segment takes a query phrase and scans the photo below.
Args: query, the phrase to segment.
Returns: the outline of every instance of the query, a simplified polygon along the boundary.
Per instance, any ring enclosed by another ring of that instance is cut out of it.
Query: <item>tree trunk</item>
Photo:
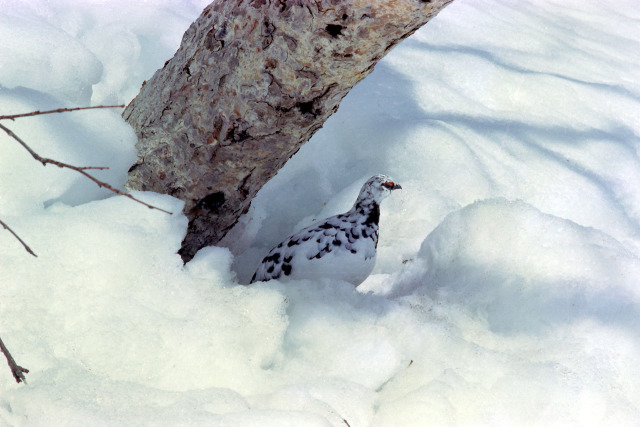
[[[180,253],[186,263],[202,247],[217,243],[247,210],[257,192],[338,108],[340,102],[352,87],[372,71],[375,64],[399,42],[413,33],[453,0],[217,0],[208,6],[187,31],[176,54],[144,84],[139,94],[124,111],[123,116],[138,134],[138,161],[130,169],[128,188],[166,193],[184,200],[189,226]]]

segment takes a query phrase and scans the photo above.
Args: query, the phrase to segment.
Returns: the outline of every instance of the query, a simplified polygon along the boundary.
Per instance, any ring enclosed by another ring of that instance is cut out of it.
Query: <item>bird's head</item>
[[[372,177],[366,181],[361,190],[355,205],[371,200],[379,204],[386,197],[394,190],[403,188],[393,180],[390,176],[380,174]]]

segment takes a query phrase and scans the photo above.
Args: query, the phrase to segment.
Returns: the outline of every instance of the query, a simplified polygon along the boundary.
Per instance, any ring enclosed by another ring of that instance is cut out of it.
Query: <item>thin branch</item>
[[[5,223],[1,220],[0,221],[0,225],[2,225],[4,229],[8,230],[23,246],[27,252],[35,257],[37,257],[37,256],[31,249],[14,231]]]
[[[65,168],[73,170],[83,175],[93,181],[101,188],[103,187],[115,193],[129,198],[152,209],[155,209],[171,215],[172,213],[163,209],[153,206],[115,188],[107,183],[100,180],[89,174],[86,170],[104,170],[109,168],[92,166],[81,167],[75,166],[40,156],[27,144],[8,128],[0,124],[1,129],[25,148],[34,159],[40,162],[44,167],[48,164],[52,164],[61,168]],[[0,120],[4,119],[13,120],[17,118],[56,113],[101,108],[121,108],[125,105],[120,105],[116,106],[102,106],[71,108],[64,108],[46,111],[35,111],[28,113],[13,115],[8,115],[0,116]],[[26,379],[24,374],[29,373],[28,369],[22,367],[17,364],[0,338],[0,349],[5,356],[8,364],[13,376],[17,383],[23,382],[26,383]],[[23,246],[27,252],[35,257],[38,257],[25,242],[6,224],[0,219],[0,225],[11,233]]]
[[[8,364],[13,375],[17,383],[24,382],[26,385],[26,379],[24,374],[29,372],[29,370],[18,365],[17,364],[0,338],[0,349],[5,356]]]
[[[56,113],[70,112],[73,111],[94,109],[111,108],[124,108],[124,104],[121,105],[103,106],[77,107],[73,108],[62,108],[53,110],[43,111],[35,111],[27,113],[12,115],[0,115],[0,120],[6,119],[13,120],[17,118],[26,117]]]
[[[48,164],[52,164],[61,168],[65,168],[73,170],[83,175],[94,182],[100,187],[103,187],[115,193],[129,198],[149,208],[161,211],[171,215],[172,213],[144,202],[136,198],[129,194],[117,189],[109,184],[98,179],[86,172],[86,170],[100,170],[109,169],[106,167],[97,167],[93,166],[81,167],[71,165],[48,158],[43,157],[39,155],[14,133],[4,125],[0,124],[0,128],[19,143],[30,153],[33,158],[41,163],[45,166]]]

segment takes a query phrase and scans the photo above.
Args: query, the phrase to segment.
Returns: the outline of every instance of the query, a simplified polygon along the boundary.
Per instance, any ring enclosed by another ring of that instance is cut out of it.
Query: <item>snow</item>
[[[39,255],[31,258],[8,232],[0,230],[0,335],[20,365],[30,369],[27,385],[16,384],[7,369],[0,370],[0,420],[9,425],[411,426],[432,425],[637,425],[640,421],[640,115],[640,14],[635,1],[457,0],[388,55],[343,101],[339,110],[259,194],[248,213],[219,247],[205,248],[185,267],[176,253],[187,228],[181,202],[166,195],[135,193],[137,197],[175,213],[167,216],[110,193],[71,171],[37,164],[16,142],[3,135],[0,145],[0,215]],[[145,80],[174,53],[183,34],[207,1],[142,1],[0,0],[0,114],[85,105],[129,103]],[[404,187],[383,202],[378,259],[374,273],[358,288],[332,280],[261,283],[245,287],[260,258],[283,238],[314,221],[349,209],[362,183],[376,172],[391,175]],[[116,110],[95,110],[2,121],[42,155],[75,164],[110,167],[95,175],[121,187],[135,156],[135,135]]]

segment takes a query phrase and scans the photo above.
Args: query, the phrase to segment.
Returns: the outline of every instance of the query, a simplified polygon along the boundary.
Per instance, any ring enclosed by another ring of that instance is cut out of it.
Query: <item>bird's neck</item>
[[[353,212],[363,218],[362,225],[376,227],[378,226],[380,215],[380,206],[375,200],[369,199],[360,200],[356,203],[352,209]]]

